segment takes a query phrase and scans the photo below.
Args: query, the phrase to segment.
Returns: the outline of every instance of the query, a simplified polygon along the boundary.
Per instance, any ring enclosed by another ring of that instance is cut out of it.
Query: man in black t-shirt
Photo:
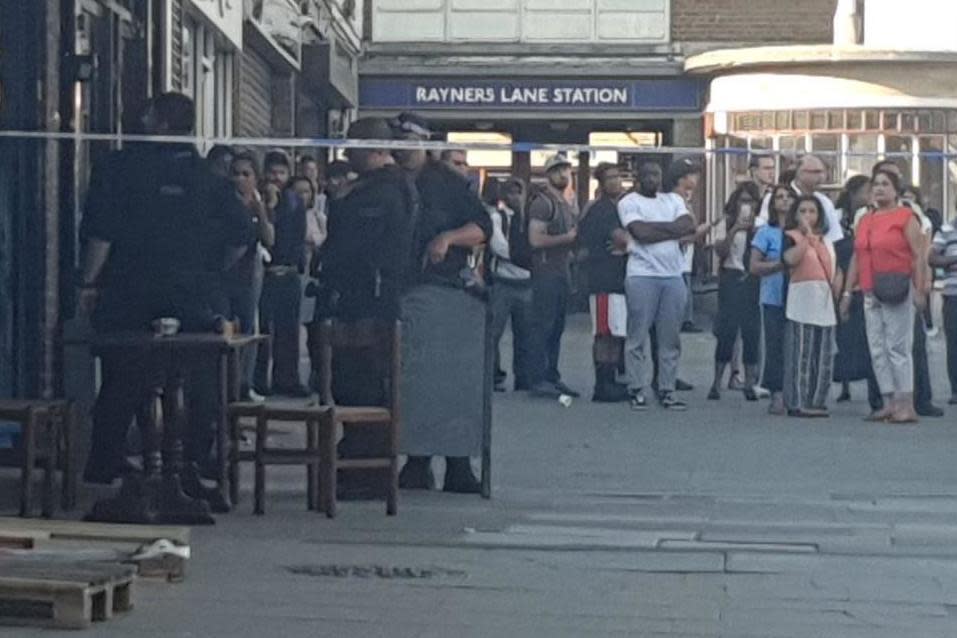
[[[596,378],[593,402],[619,402],[628,400],[627,387],[616,382],[616,374],[622,360],[624,339],[627,335],[627,305],[624,294],[624,284],[627,255],[615,247],[615,234],[622,229],[618,215],[617,202],[623,191],[619,166],[603,162],[595,169],[594,176],[599,185],[599,196],[588,205],[579,226],[579,243],[587,253],[585,263],[590,296],[590,306],[594,335],[593,354]]]

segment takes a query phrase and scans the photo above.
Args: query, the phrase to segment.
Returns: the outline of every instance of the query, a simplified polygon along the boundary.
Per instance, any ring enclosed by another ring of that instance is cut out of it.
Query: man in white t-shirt
[[[646,162],[638,170],[638,190],[627,195],[618,202],[619,219],[631,236],[625,286],[628,306],[628,331],[625,349],[626,367],[632,409],[641,410],[647,408],[646,389],[650,387],[652,376],[649,347],[649,331],[653,325],[657,332],[659,372],[658,397],[661,405],[667,409],[684,410],[687,406],[675,396],[677,372],[680,355],[680,328],[688,293],[682,274],[685,262],[680,243],[681,239],[695,232],[695,223],[680,199],[661,193],[662,171],[658,163]]]
[[[826,178],[826,167],[820,159],[813,155],[803,155],[799,162],[795,179],[789,184],[796,195],[814,195],[822,204],[828,223],[828,230],[825,237],[833,243],[841,240],[844,236],[840,218],[831,199],[826,195],[817,190]],[[756,222],[756,226],[762,226],[767,223],[769,211],[771,193],[769,190],[763,199],[760,214]]]

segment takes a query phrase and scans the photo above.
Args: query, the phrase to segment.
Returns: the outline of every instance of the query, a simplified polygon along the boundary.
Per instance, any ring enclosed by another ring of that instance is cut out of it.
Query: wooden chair
[[[20,426],[20,444],[12,450],[0,450],[0,465],[21,467],[20,493],[20,516],[29,516],[34,508],[33,477],[38,464],[43,470],[42,513],[44,517],[51,517],[54,509],[54,476],[58,465],[62,471],[61,507],[65,510],[73,509],[76,501],[76,477],[72,462],[73,431],[74,427],[73,408],[71,402],[59,400],[0,400],[0,420],[14,422]]]
[[[401,371],[401,321],[390,322],[372,319],[349,323],[331,320],[324,321],[320,327],[321,375],[321,399],[323,404],[332,408],[329,412],[320,416],[320,466],[321,508],[329,518],[335,517],[337,509],[336,496],[337,470],[387,470],[386,500],[388,516],[397,514],[398,488],[398,442],[400,422],[400,406],[399,383]],[[375,406],[337,406],[333,396],[333,359],[338,356],[348,356],[352,353],[370,354],[383,363],[381,379],[386,404]],[[336,448],[336,438],[340,426],[344,431],[357,426],[377,426],[386,429],[386,449],[383,456],[370,458],[339,459]]]
[[[261,516],[265,510],[265,469],[267,465],[304,465],[307,470],[307,509],[319,510],[320,436],[334,439],[335,433],[324,432],[331,429],[329,418],[324,418],[331,411],[330,407],[315,405],[281,405],[266,403],[241,402],[228,405],[231,444],[230,459],[230,487],[233,503],[238,503],[239,463],[243,461],[253,461],[255,468],[254,503],[253,513]],[[268,443],[268,424],[272,421],[288,422],[304,425],[306,435],[306,447],[293,449],[270,447]],[[239,420],[243,417],[255,417],[256,427],[255,452],[240,451],[240,427]]]

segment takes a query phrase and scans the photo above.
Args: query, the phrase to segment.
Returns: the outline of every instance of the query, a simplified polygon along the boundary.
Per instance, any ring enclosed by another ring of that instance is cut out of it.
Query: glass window
[[[847,113],[847,123],[846,125],[848,130],[861,130],[864,126],[864,116],[862,110],[849,110]]]
[[[731,152],[725,153],[727,173],[731,179],[728,184],[732,188],[737,183],[748,178],[748,169],[749,159],[747,151],[749,147],[747,138],[736,136],[729,136],[725,147],[729,149],[735,149],[735,152]]]
[[[882,122],[882,128],[886,131],[895,131],[899,130],[900,122],[899,123],[900,113],[893,111],[887,111],[883,113]]]
[[[828,127],[828,114],[824,111],[813,111],[810,116],[810,130],[826,130]]]
[[[943,211],[945,182],[945,160],[942,156],[938,157],[927,157],[921,156],[919,163],[918,183],[925,201],[925,205]],[[944,149],[944,136],[926,136],[919,138],[919,149],[921,153],[942,153]]]
[[[850,133],[848,137],[848,150],[846,160],[846,169],[844,177],[847,178],[853,175],[864,174],[870,174],[873,165],[877,160],[879,138],[878,134],[866,134]]]
[[[776,128],[781,131],[786,130],[790,130],[792,127],[791,123],[792,121],[792,113],[789,111],[780,111],[776,113]]]
[[[796,160],[798,156],[806,151],[806,137],[803,135],[782,135],[779,140],[779,146],[781,157],[779,171],[786,170]]]
[[[830,130],[841,130],[845,129],[845,112],[842,110],[834,110],[829,112],[828,113],[828,119],[827,128]]]
[[[885,156],[896,163],[902,168],[903,180],[908,183],[913,179],[912,170],[912,154],[916,140],[915,136],[905,135],[885,135]]]
[[[864,128],[867,130],[880,130],[881,126],[880,121],[880,111],[865,111],[865,124]]]
[[[840,134],[832,133],[834,134],[815,134],[811,136],[811,147],[809,150],[819,156],[820,158],[828,167],[827,183],[833,183],[839,180],[840,174],[840,163],[841,138]]]
[[[917,128],[917,114],[910,112],[900,114],[900,119],[901,131],[906,132],[916,132]]]
[[[774,130],[775,126],[775,113],[770,111],[762,113],[761,124],[761,130],[769,131]]]
[[[954,159],[954,155],[957,155],[957,136],[950,135],[947,139],[947,151],[950,157],[947,161],[947,167],[946,174],[947,178],[945,194],[945,199],[942,210],[944,218],[952,221],[955,217],[954,211],[957,200],[957,159]]]
[[[182,93],[192,98],[195,97],[195,84],[194,80],[195,66],[194,49],[195,45],[194,30],[195,28],[191,21],[185,21],[182,30],[182,47],[181,76]]]
[[[793,129],[798,130],[807,130],[809,126],[809,116],[807,111],[795,111],[793,115]]]

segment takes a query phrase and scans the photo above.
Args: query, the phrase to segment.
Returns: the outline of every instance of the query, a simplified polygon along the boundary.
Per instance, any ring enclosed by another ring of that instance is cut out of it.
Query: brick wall
[[[837,0],[672,0],[671,33],[673,43],[696,42],[773,44],[828,43],[832,42],[832,22]]]

